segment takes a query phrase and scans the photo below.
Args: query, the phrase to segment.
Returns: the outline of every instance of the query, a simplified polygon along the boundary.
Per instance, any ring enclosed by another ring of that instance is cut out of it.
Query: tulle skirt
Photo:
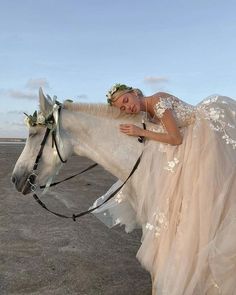
[[[142,242],[137,257],[143,267],[151,273],[158,295],[213,295],[217,294],[230,295],[236,294],[236,101],[230,98],[221,96],[213,96],[204,100],[195,107],[195,122],[181,129],[183,137],[183,143],[177,147],[152,141],[147,141],[144,147],[141,163],[129,182],[123,188],[116,197],[93,213],[110,227],[116,224],[125,224],[127,233],[136,227],[142,227]],[[121,182],[119,180],[106,194],[96,201],[96,205],[103,201]]]

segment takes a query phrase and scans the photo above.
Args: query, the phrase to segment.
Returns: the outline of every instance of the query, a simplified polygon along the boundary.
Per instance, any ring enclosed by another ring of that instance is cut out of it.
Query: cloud
[[[22,99],[33,100],[38,99],[38,94],[32,92],[26,91],[15,90],[9,89],[11,90],[6,90],[4,94],[7,96],[11,98]]]
[[[34,79],[29,79],[26,84],[26,88],[30,89],[31,90],[36,90],[34,89],[38,90],[40,87],[48,89],[49,87],[50,89],[49,84],[49,82],[44,78],[38,78]]]
[[[165,83],[169,82],[169,79],[168,79],[164,77],[158,77],[148,76],[150,77],[145,77],[144,80],[144,82],[150,85],[155,85],[163,83]]]
[[[8,126],[11,125],[9,126],[23,127],[25,128],[26,124],[23,122],[19,123],[21,122],[5,122]]]
[[[6,96],[10,98],[21,99],[33,100],[38,99],[38,90],[40,87],[45,88],[50,88],[49,85],[48,81],[44,78],[37,78],[35,79],[30,79],[27,81],[25,86],[26,90],[4,89],[0,89],[0,95],[2,96]],[[35,91],[36,89],[37,91],[37,92]]]
[[[26,127],[24,123],[12,122],[6,121],[1,123],[0,132],[0,137],[3,138],[16,137],[20,137],[24,138],[26,137],[28,132]]]
[[[84,94],[77,95],[77,98],[83,100],[87,100],[88,98],[89,97],[85,94]]]
[[[15,132],[16,134],[21,133],[21,134],[24,133],[24,134],[27,133],[27,128],[25,124],[23,123],[25,122],[17,122],[6,121],[2,122],[2,131],[6,131],[6,135],[8,130],[10,132]],[[0,136],[1,137],[2,137],[1,133]]]
[[[11,126],[22,126],[20,127],[25,126],[26,126],[23,120],[11,121],[10,121],[7,119],[3,121],[4,124],[8,126],[8,125]]]

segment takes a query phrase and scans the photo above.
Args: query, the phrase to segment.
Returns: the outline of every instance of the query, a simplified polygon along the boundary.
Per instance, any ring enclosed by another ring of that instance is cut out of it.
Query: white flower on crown
[[[37,121],[36,122],[37,124],[41,124],[41,125],[45,124],[46,119],[44,115],[41,113],[39,113],[37,117]]]
[[[119,90],[132,90],[132,87],[130,87],[124,84],[116,83],[118,84],[113,85],[113,87],[109,90],[107,94],[106,93],[108,103],[111,104],[112,100],[112,95]]]
[[[117,86],[113,86],[111,90],[110,91],[111,95],[115,93],[116,92],[118,87]]]
[[[107,96],[110,100],[111,99],[113,94],[118,90],[121,84],[117,84],[113,85],[111,89],[108,91]]]

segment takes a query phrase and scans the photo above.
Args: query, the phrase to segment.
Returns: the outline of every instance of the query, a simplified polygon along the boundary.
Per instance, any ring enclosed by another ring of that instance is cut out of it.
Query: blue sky
[[[192,104],[196,104],[207,96],[216,93],[236,98],[236,1],[184,0],[155,0],[121,0],[117,1],[101,0],[0,0],[0,133],[0,137],[17,137],[26,136],[27,130],[23,123],[23,111],[31,113],[38,107],[37,95],[39,86],[42,86],[45,92],[51,95],[57,95],[60,101],[67,98],[85,102],[105,102],[105,93],[115,83],[123,83],[140,88],[147,96],[159,90],[169,92]]]

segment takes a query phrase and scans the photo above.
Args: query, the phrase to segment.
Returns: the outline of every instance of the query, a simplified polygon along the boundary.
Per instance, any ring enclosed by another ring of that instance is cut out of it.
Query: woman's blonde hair
[[[107,100],[110,105],[114,102],[121,96],[126,93],[136,92],[139,97],[143,97],[144,96],[141,90],[137,88],[133,88],[128,86],[124,84],[115,84],[108,92],[106,96],[109,98]]]

